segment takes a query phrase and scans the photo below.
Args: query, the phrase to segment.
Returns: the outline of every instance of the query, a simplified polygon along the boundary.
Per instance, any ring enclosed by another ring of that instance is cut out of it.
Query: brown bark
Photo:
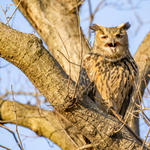
[[[134,56],[134,60],[135,60],[138,66],[139,72],[139,85],[137,86],[141,87],[139,89],[141,96],[142,97],[143,97],[145,88],[146,88],[148,83],[150,79],[150,76],[147,75],[150,74],[150,31],[146,36],[143,41],[140,45],[137,51]],[[132,113],[130,116],[128,120],[128,123],[133,130],[138,134],[139,134],[139,120],[138,116],[139,116],[138,112],[134,113],[134,115]],[[141,100],[142,99],[138,97],[140,96],[136,97],[136,103],[139,104]],[[134,110],[137,110],[136,106],[135,105]],[[135,115],[138,117],[133,116]]]
[[[66,73],[69,74],[69,62],[65,58],[70,58],[70,61],[75,63],[76,64],[80,64],[80,59],[81,55],[80,48],[80,41],[78,28],[77,17],[75,13],[74,14],[72,10],[76,8],[76,0],[40,0],[41,1],[35,0],[25,0],[20,4],[19,9],[21,12],[29,22],[39,35],[48,47],[49,50],[53,56],[58,62]],[[71,76],[72,80],[77,81],[80,69],[79,66],[73,65],[71,65]],[[82,36],[83,50],[83,55],[84,55],[89,52],[89,48],[86,43],[84,39],[84,36]],[[69,57],[68,56],[63,44],[56,30],[57,29],[66,47],[69,54]],[[14,4],[18,4],[20,0],[13,0]],[[63,57],[62,55],[59,51],[60,51],[67,57]],[[47,23],[45,19],[47,19],[50,23],[51,24]]]
[[[69,88],[69,98],[68,95],[68,88],[66,88],[68,77],[56,61],[44,48],[41,41],[33,35],[21,33],[6,26],[0,23],[0,56],[12,63],[17,67],[22,70],[39,91],[43,94],[45,98],[49,101],[51,105],[70,121],[77,129],[79,131],[90,140],[92,144],[96,150],[101,149],[118,149],[122,148],[127,149],[138,149],[141,147],[141,143],[124,127],[122,130],[115,134],[113,132],[116,126],[120,124],[117,119],[99,110],[95,104],[87,95],[83,95],[78,90],[75,98],[76,102],[74,104],[74,100],[71,99],[73,96],[75,84],[73,81],[70,81]]]
[[[58,113],[53,111],[43,110],[42,108],[42,112],[41,116],[39,113],[39,109],[37,106],[29,105],[24,105],[17,102],[15,102],[15,103],[17,110],[17,115],[18,125],[20,125],[30,129],[35,132],[39,136],[47,137],[48,138],[56,144],[62,149],[67,150],[73,150],[77,149],[77,147],[65,133],[64,130],[64,128],[66,132],[71,134],[72,133],[76,132],[75,128],[69,124],[69,122],[65,119]],[[13,110],[13,103],[12,101],[4,100],[0,100],[0,123],[14,123],[15,125],[16,121],[15,116]],[[82,141],[79,141],[78,137],[77,137],[79,134],[76,136],[72,134],[72,138],[80,145],[82,144],[83,145]],[[59,119],[59,120],[57,119],[58,117]]]
[[[141,84],[140,89],[142,96],[144,95],[144,91],[150,79],[150,76],[147,75],[150,74],[150,31],[146,36],[143,41],[140,45],[137,51],[134,56],[134,58],[138,66],[139,72],[139,77],[142,81]],[[146,82],[146,83],[145,85],[144,78]]]

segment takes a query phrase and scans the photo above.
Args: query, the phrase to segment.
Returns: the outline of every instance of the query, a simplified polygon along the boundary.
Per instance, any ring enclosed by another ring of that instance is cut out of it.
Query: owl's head
[[[121,26],[113,27],[109,27],[109,28],[97,25],[97,24],[92,25],[94,26],[90,26],[90,30],[91,28],[95,33],[95,38],[93,48],[93,52],[104,56],[105,58],[117,60],[122,58],[126,57],[127,53],[129,52],[128,47],[128,38],[126,30],[129,29],[130,25],[128,22],[126,23],[119,25]]]

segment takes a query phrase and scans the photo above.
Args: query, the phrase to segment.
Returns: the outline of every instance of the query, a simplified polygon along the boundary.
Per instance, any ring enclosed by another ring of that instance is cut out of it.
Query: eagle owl
[[[136,81],[137,83],[138,74],[138,70],[137,66],[130,53],[128,46],[128,38],[126,30],[131,26],[128,22],[119,26],[107,28],[107,27],[100,26],[96,24],[95,24],[89,28],[95,32],[95,38],[93,46],[91,52],[84,57],[83,65],[91,82],[93,82],[96,88],[95,100],[99,108],[108,113],[111,114],[110,108],[114,109],[117,113],[119,113],[123,116],[124,116],[127,109],[135,87]]]

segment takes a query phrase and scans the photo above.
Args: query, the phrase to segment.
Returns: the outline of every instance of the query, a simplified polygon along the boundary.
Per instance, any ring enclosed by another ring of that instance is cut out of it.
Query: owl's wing
[[[102,104],[100,104],[100,108],[104,110],[107,109],[106,111],[107,113],[109,107],[114,108],[114,110],[122,115],[124,115],[128,106],[133,93],[134,89],[135,80],[137,75],[137,70],[136,65],[134,65],[132,61],[131,61],[127,58],[118,62],[112,64],[110,63],[102,63],[103,59],[103,58],[99,56],[97,57],[90,54],[89,54],[85,57],[84,62],[84,68],[86,69],[88,76],[92,82],[94,82],[96,86],[99,93],[99,95],[98,99],[101,99],[105,104],[108,108],[107,108]]]
[[[134,80],[130,74],[130,72],[128,69],[128,65],[127,68],[123,62],[115,62],[117,63],[109,64],[104,64],[100,66],[97,70],[96,78],[95,76],[96,81],[95,83],[98,90],[100,94],[101,98],[108,107],[108,108],[112,108],[118,113],[119,113],[124,102],[125,103],[127,108],[130,100],[130,98],[131,94],[129,94],[131,91],[133,84]],[[110,109],[106,110],[109,111],[109,110]]]
[[[129,55],[128,56],[126,60],[126,64],[128,65],[131,75],[134,80],[133,84],[132,84],[130,89],[123,102],[121,109],[119,113],[120,114],[124,117],[127,109],[128,109],[128,107],[133,96],[134,92],[138,92],[135,90],[138,83],[138,68],[136,63],[132,57],[133,56]]]
[[[86,93],[94,102],[95,90],[95,86],[94,82],[91,82],[89,78],[85,69],[86,68],[82,68],[81,71],[81,73],[79,82],[80,90],[81,88],[82,92]]]
[[[127,109],[128,109],[129,104],[133,94],[134,89],[133,91],[133,87],[131,87],[131,89],[127,95],[126,96],[122,104],[121,109],[119,113],[120,115],[124,117]]]

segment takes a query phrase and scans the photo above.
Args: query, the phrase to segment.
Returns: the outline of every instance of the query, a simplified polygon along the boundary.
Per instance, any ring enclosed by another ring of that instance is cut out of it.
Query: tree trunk
[[[66,73],[69,75],[69,63],[67,59],[76,64],[80,65],[80,61],[81,55],[80,45],[79,30],[78,31],[79,25],[77,19],[76,12],[75,14],[73,10],[77,9],[76,8],[76,0],[61,0],[63,1],[57,0],[25,0],[27,1],[22,1],[19,7],[19,9],[21,12],[29,22],[39,35],[48,47],[48,49],[53,56],[58,62]],[[72,80],[77,81],[79,75],[80,67],[76,65],[71,64],[71,75]],[[83,56],[89,52],[89,48],[87,44],[83,35],[82,33]],[[18,4],[20,0],[13,0],[13,1],[16,5]],[[47,19],[49,23],[46,21]],[[62,38],[63,42],[61,40]]]

